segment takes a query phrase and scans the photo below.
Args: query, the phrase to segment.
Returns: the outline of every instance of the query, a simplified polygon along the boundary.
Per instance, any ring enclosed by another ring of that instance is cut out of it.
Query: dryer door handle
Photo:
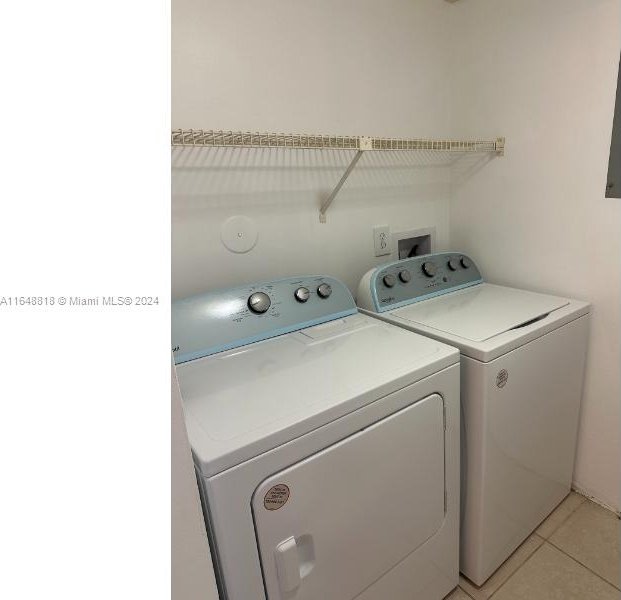
[[[291,537],[278,544],[275,550],[275,558],[278,578],[280,587],[282,592],[290,592],[299,587],[301,580],[298,550],[295,537]]]

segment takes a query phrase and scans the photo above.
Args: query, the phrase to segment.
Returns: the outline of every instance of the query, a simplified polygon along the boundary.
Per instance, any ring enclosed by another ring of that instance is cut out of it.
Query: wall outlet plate
[[[374,253],[376,257],[387,255],[391,255],[391,246],[390,229],[388,225],[384,225],[382,226],[375,226],[373,229],[374,249]]]

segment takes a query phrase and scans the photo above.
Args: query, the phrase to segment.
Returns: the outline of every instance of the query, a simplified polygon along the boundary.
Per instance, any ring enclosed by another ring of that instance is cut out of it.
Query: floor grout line
[[[552,542],[550,540],[548,543],[554,548],[575,562],[583,567],[603,581],[617,590],[621,590],[621,589],[614,584],[609,581],[589,567],[573,556]]]
[[[545,542],[545,538],[533,532],[522,542],[518,548],[511,553],[511,554],[481,586],[477,586],[464,575],[460,573],[474,588],[480,590],[483,585],[492,578],[495,573],[502,568],[505,564],[511,560],[511,559],[528,540],[533,537],[540,539],[541,543],[525,558],[523,562],[516,567],[514,571],[509,574],[505,580],[501,583],[497,589],[488,596],[488,600],[505,584],[507,580],[511,578],[531,557]],[[463,591],[474,600],[477,600],[465,590]]]
[[[467,597],[473,600],[477,600],[472,596],[465,590],[459,585],[458,588],[465,593]]]
[[[588,499],[580,494],[583,498],[583,501],[579,504],[572,510],[569,513],[552,531],[549,535],[550,538],[560,527],[566,523],[569,519]],[[569,496],[567,496],[544,520],[538,527],[537,529],[557,510]],[[536,529],[533,533],[541,537],[544,541],[548,539],[542,535],[538,534]]]
[[[515,576],[526,564],[536,554],[548,543],[553,548],[557,550],[577,564],[581,566],[614,589],[619,590],[619,588],[588,567],[560,548],[544,539],[543,543],[502,583],[497,590],[496,590],[490,595],[488,600],[490,600],[505,586],[507,582]]]
[[[510,580],[523,568],[525,564],[531,560],[539,551],[545,544],[546,541],[545,538],[541,538],[543,541],[526,559],[514,572],[509,575],[505,581],[503,581],[501,585],[490,595],[488,600],[491,600],[506,584]]]
[[[557,550],[574,562],[584,568],[599,579],[613,588],[617,590],[621,589],[609,581],[579,560],[572,556],[554,543],[550,539],[571,517],[575,512],[587,502],[591,502],[598,506],[602,506],[583,495],[573,490],[571,490],[583,497],[583,501],[570,511],[567,515],[551,532],[547,538],[537,533],[537,530],[530,534],[540,538],[542,542],[500,585],[487,599],[490,600],[527,564],[547,543],[553,548]],[[469,599],[476,600],[473,596],[460,586],[459,587]],[[561,502],[549,516],[562,504]],[[607,509],[616,517],[617,514]]]

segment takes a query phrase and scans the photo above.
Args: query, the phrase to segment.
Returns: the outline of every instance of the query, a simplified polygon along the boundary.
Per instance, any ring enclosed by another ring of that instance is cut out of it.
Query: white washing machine
[[[205,294],[172,303],[174,357],[222,600],[440,600],[458,584],[459,480],[459,353],[454,348],[358,313],[348,288],[330,277],[299,277]]]
[[[462,507],[460,571],[477,585],[481,585],[560,502],[569,493],[572,480],[587,341],[589,304],[583,302],[484,283],[476,265],[469,257],[456,253],[438,253],[385,264],[368,272],[360,282],[357,301],[362,310],[388,322],[455,346],[461,351],[462,440]]]

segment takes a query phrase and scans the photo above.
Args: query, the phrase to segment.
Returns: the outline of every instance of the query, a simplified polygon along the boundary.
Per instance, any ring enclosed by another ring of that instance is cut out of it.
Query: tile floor
[[[621,562],[620,543],[621,522],[615,515],[573,491],[523,544],[514,553],[483,586],[477,587],[466,579],[460,576],[460,586],[449,595],[446,600],[562,600],[621,600],[620,566]]]

